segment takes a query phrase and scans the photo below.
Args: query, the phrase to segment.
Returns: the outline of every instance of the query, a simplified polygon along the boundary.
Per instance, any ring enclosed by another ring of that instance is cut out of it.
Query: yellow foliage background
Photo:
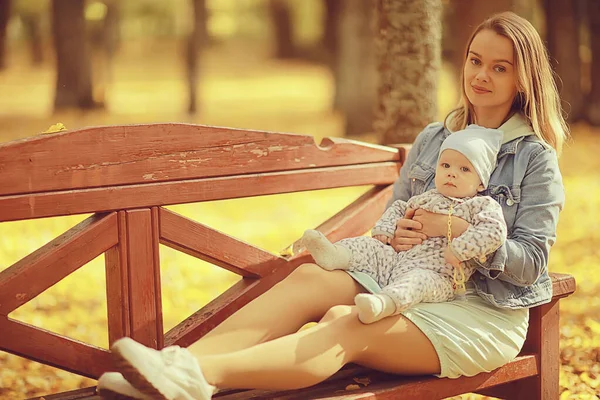
[[[115,61],[114,80],[107,94],[108,111],[50,115],[53,78],[51,67],[36,69],[21,66],[0,74],[0,142],[40,133],[56,122],[62,122],[70,129],[94,125],[174,121],[309,134],[318,138],[341,135],[343,118],[330,110],[333,87],[332,78],[325,68],[307,64],[245,60],[243,67],[208,54],[200,88],[202,114],[195,118],[181,113],[185,108],[185,87],[166,49],[156,49],[166,56],[154,61],[151,69],[135,61],[135,52],[126,52]],[[578,283],[577,293],[561,302],[561,399],[594,399],[600,390],[600,254],[600,180],[597,175],[600,168],[600,130],[582,126],[573,126],[574,140],[565,149],[561,164],[567,195],[567,202],[560,221],[557,243],[551,254],[550,270],[574,274]],[[278,252],[298,238],[305,229],[318,225],[363,193],[368,188],[361,187],[176,206],[170,209],[272,252]],[[10,317],[98,346],[107,347],[105,283],[102,255],[13,313]],[[163,312],[166,331],[204,305],[235,282],[238,276],[162,246],[161,251]],[[0,352],[0,399],[17,399],[95,385],[95,381]],[[76,216],[0,224],[0,270],[4,269],[87,217]],[[453,103],[455,89],[444,71],[439,94],[441,118]],[[473,394],[455,398],[480,398]]]

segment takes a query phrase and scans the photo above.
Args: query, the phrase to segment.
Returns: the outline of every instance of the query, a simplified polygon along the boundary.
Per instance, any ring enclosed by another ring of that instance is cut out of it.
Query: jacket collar
[[[515,113],[505,122],[499,127],[496,129],[504,131],[503,143],[498,154],[498,158],[508,154],[516,154],[519,143],[526,137],[531,135],[535,135],[526,118],[520,113]],[[444,139],[453,132],[446,128],[444,134]]]

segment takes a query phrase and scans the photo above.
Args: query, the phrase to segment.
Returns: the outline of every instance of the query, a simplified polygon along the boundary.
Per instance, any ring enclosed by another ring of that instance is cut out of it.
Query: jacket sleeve
[[[462,234],[451,242],[450,247],[455,256],[461,261],[464,261],[476,258],[483,262],[486,260],[486,255],[493,253],[505,242],[507,233],[506,225],[501,206],[490,196],[474,198],[473,205],[475,213],[470,222],[469,228]]]
[[[409,173],[412,166],[417,159],[425,142],[435,133],[439,131],[444,126],[440,123],[436,122],[428,125],[425,128],[416,138],[409,152],[405,161],[400,170],[400,175],[394,184],[393,195],[386,207],[390,207],[393,202],[397,200],[402,200],[407,201],[412,195]]]
[[[508,227],[509,233],[507,241],[496,252],[491,260],[485,263],[480,263],[475,259],[476,266],[479,271],[490,279],[499,279],[517,286],[528,286],[534,284],[541,275],[547,271],[549,251],[556,238],[556,230],[559,214],[563,207],[565,196],[556,153],[551,149],[545,149],[532,157],[521,184],[521,198],[513,227]]]
[[[400,200],[396,200],[384,213],[375,225],[371,232],[371,236],[380,235],[385,235],[393,239],[396,228],[396,222],[404,216],[407,206],[407,202]]]

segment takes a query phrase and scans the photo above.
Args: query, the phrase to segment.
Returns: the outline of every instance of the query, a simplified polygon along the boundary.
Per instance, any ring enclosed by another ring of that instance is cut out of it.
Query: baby
[[[501,131],[470,125],[465,129],[452,134],[442,143],[435,175],[435,188],[405,201],[397,200],[388,208],[372,230],[372,237],[359,237],[344,239],[333,244],[320,232],[313,230],[305,231],[301,241],[319,266],[328,270],[345,270],[368,289],[367,281],[376,282],[380,289],[356,295],[355,303],[359,311],[359,318],[364,324],[372,323],[388,316],[395,315],[420,302],[441,302],[453,299],[457,288],[464,289],[464,282],[470,278],[475,269],[463,263],[471,259],[483,259],[498,249],[506,241],[507,230],[501,206],[489,196],[482,196],[477,194],[486,189],[497,158],[503,135]],[[397,252],[388,244],[394,235],[397,220],[403,217],[407,208],[421,208],[427,211],[461,218],[470,223],[470,228],[449,243],[448,237],[430,237],[406,251]]]

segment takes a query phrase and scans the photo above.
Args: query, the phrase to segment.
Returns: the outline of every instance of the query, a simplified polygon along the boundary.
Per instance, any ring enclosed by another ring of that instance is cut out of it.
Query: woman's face
[[[517,92],[517,77],[515,67],[513,45],[509,39],[490,30],[485,29],[479,32],[474,38],[470,46],[464,68],[464,90],[469,101],[473,106],[477,114],[477,109],[492,107],[501,109],[506,108],[507,114]]]

